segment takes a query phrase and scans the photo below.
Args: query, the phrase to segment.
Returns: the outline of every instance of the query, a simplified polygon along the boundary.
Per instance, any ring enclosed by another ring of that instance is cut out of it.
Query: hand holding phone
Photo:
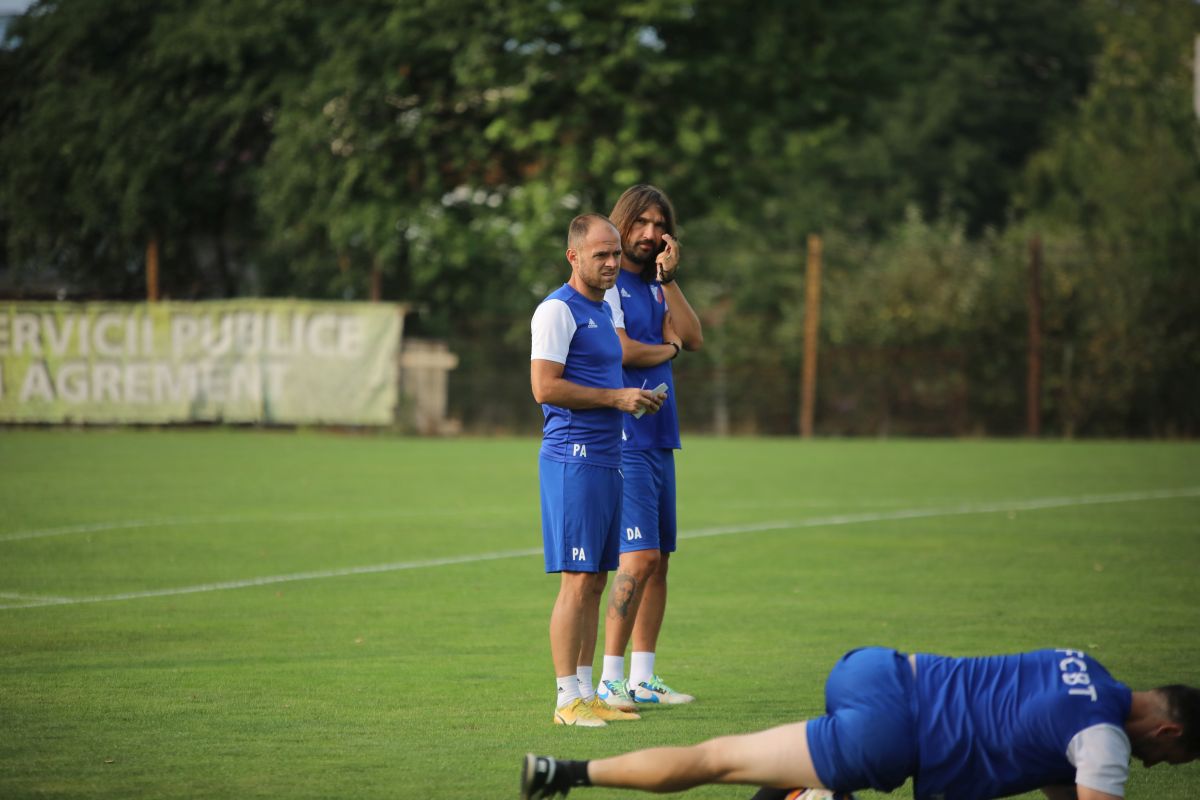
[[[667,393],[667,383],[661,383],[651,391],[652,394],[659,395]],[[637,411],[633,412],[634,418],[639,418],[644,415],[646,409],[644,407],[640,407]]]
[[[663,237],[664,243],[663,249],[658,255],[656,259],[657,280],[663,284],[669,284],[674,280],[679,260],[679,251],[677,239],[665,233]]]

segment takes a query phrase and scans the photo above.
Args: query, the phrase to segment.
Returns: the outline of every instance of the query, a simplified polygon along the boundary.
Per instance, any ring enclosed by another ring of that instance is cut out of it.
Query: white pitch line
[[[1179,489],[1032,499],[893,511],[835,515],[823,517],[707,528],[684,533],[679,537],[690,539],[788,529],[834,526],[912,519],[1033,510],[1103,504],[1196,497],[1200,497],[1200,486]],[[0,605],[0,611],[63,605],[75,605],[170,596],[245,588],[289,582],[378,573],[533,556],[543,553],[541,547],[517,550],[372,565],[271,576],[145,591],[71,598],[47,597],[15,605]]]
[[[22,604],[31,603],[54,603],[71,602],[72,598],[68,598],[42,595],[35,595],[12,592],[0,592],[0,599],[5,599],[21,601]]]
[[[511,508],[472,508],[468,510],[460,509],[440,509],[413,511],[400,509],[352,512],[326,512],[271,514],[246,514],[203,516],[169,517],[90,523],[0,534],[0,542],[15,541],[77,534],[158,527],[172,527],[193,525],[280,522],[333,522],[359,519],[434,516],[455,516],[469,514],[503,513],[510,512]]]
[[[464,563],[471,563],[541,554],[541,548],[449,557],[408,562],[399,562],[253,578],[180,587],[107,595],[70,598],[49,598],[17,605],[0,605],[0,610],[66,605],[73,605],[189,594],[244,588],[290,582],[405,570]]]
[[[125,529],[132,529],[162,525],[174,525],[197,524],[201,518],[176,518],[160,520],[128,520],[116,522],[84,524],[47,529],[27,531],[21,531],[5,534],[0,534],[0,541],[12,541],[73,534]],[[227,521],[219,518],[209,518],[213,522]]]
[[[1076,506],[1191,497],[1200,497],[1200,486],[1180,489],[1046,498],[974,504],[962,504],[956,506],[836,515],[795,520],[757,523],[752,525],[708,528],[682,534],[680,538],[698,538],[731,534],[797,528],[821,527],[884,521],[1016,511],[1027,511]]]

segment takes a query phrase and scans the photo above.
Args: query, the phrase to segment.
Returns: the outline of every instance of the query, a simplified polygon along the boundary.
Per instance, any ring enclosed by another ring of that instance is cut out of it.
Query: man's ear
[[[578,255],[577,251],[569,248],[566,252],[566,257],[572,267],[576,266]]]
[[[1164,722],[1155,728],[1152,735],[1156,738],[1177,739],[1183,734],[1183,726],[1177,723],[1171,722]]]

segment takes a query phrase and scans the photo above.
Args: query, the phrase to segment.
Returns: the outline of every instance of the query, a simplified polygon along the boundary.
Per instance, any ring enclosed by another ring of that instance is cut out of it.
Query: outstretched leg
[[[664,747],[637,751],[614,757],[591,761],[588,765],[588,776],[592,785],[619,788],[628,788],[661,793],[676,792],[710,783],[751,785],[784,788],[821,786],[808,749],[806,722],[799,722],[749,734],[721,737],[690,747]]]

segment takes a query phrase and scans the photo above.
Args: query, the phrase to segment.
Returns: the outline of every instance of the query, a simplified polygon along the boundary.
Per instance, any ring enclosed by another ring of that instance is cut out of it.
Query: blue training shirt
[[[625,419],[626,448],[634,450],[665,449],[681,449],[679,427],[671,360],[651,367],[642,368],[627,366],[623,368],[623,386],[651,390],[661,383],[667,384],[667,396],[659,412],[636,418],[628,415]],[[646,344],[664,345],[662,331],[664,318],[668,310],[661,284],[657,281],[644,282],[640,274],[621,269],[615,286],[606,292],[605,300],[613,309],[615,326],[623,327],[630,338]]]
[[[531,359],[542,359],[565,365],[562,378],[582,386],[610,389],[622,388],[621,365],[622,351],[609,306],[602,301],[592,301],[565,283],[545,298],[535,312],[531,323],[532,343]],[[627,415],[615,408],[573,409],[542,403],[545,419],[541,452],[548,459],[563,462],[581,462],[608,467],[620,467],[622,446],[622,418]]]
[[[1105,766],[1110,771],[1128,770],[1128,742],[1122,729],[1133,699],[1130,689],[1113,678],[1099,662],[1079,651],[1058,649],[984,658],[954,658],[921,654],[917,656],[916,686],[918,705],[916,740],[919,744],[919,762],[915,780],[915,797],[966,800],[1002,797],[1053,785],[1073,785],[1087,758],[1080,743],[1097,730],[1111,739],[1124,739],[1126,750],[1104,757],[1116,763]],[[1123,786],[1124,775],[1118,775],[1119,785]]]

